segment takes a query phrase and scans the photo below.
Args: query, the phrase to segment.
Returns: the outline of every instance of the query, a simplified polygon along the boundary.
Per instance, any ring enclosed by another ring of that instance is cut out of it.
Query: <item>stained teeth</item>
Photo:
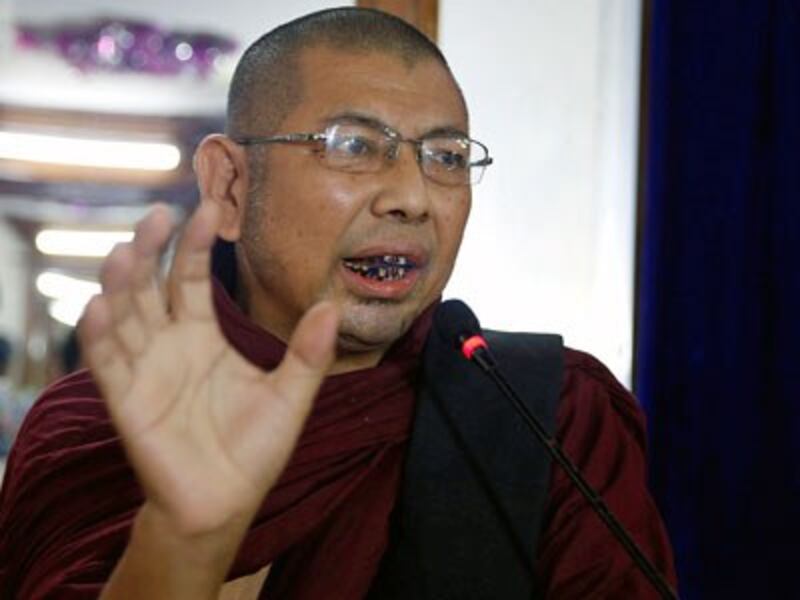
[[[370,279],[382,281],[395,281],[404,278],[407,274],[411,267],[411,262],[407,257],[398,255],[385,255],[376,257],[367,257],[360,259],[344,259],[344,265],[350,270]]]

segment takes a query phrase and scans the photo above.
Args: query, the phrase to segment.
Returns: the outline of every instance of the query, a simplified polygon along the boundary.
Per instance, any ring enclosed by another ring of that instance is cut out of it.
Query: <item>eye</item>
[[[465,155],[449,151],[439,152],[436,158],[440,162],[445,166],[451,169],[465,169],[469,161]]]
[[[335,151],[339,153],[347,154],[353,157],[360,157],[374,153],[376,150],[374,143],[370,140],[362,136],[352,136],[338,136],[334,138],[331,150]]]
[[[423,154],[426,160],[438,169],[442,169],[450,171],[464,170],[470,167],[470,142],[458,139],[446,139],[442,140],[426,140],[423,149]]]
[[[361,161],[375,158],[380,156],[380,150],[381,140],[380,135],[367,128],[347,125],[336,126],[328,137],[326,151],[337,160]]]

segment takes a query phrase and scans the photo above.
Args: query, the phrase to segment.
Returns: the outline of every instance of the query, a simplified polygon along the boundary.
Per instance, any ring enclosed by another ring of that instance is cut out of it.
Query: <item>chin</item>
[[[383,301],[372,301],[354,306],[346,306],[343,312],[339,330],[339,345],[341,350],[348,352],[365,352],[388,349],[392,344],[405,334],[420,311],[415,311],[413,307],[405,306]]]

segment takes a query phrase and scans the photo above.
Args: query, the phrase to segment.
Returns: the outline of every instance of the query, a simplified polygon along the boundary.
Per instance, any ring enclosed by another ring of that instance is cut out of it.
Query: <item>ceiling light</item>
[[[54,319],[66,325],[73,327],[76,325],[82,315],[85,308],[86,302],[81,302],[74,299],[63,298],[58,300],[53,300],[48,307],[48,314]]]
[[[180,164],[181,156],[180,150],[173,144],[157,142],[124,141],[93,139],[18,132],[0,131],[0,159],[85,167],[168,171],[173,170]]]
[[[50,255],[93,257],[102,257],[107,255],[116,243],[130,241],[133,237],[133,233],[129,231],[97,231],[46,229],[41,231],[36,235],[35,242],[36,247],[40,252]]]
[[[39,292],[48,297],[56,299],[65,298],[84,298],[88,301],[93,295],[100,293],[101,287],[98,282],[78,278],[52,271],[45,271],[40,273],[36,280],[36,287]]]
[[[36,288],[42,294],[53,299],[48,306],[48,312],[53,319],[70,326],[75,326],[90,299],[101,291],[101,285],[94,281],[79,278],[53,271],[43,271],[36,279]]]

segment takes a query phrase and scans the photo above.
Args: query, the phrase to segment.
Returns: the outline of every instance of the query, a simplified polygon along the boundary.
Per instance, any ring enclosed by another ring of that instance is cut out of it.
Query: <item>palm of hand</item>
[[[299,324],[281,367],[268,374],[242,358],[225,340],[217,324],[212,302],[208,271],[209,249],[216,233],[214,205],[203,205],[190,220],[179,246],[166,288],[166,299],[154,281],[158,255],[172,230],[165,211],[155,211],[139,225],[134,242],[116,248],[102,269],[103,294],[92,301],[81,324],[81,336],[87,360],[107,402],[110,414],[148,499],[185,532],[212,531],[232,519],[253,513],[287,462],[331,358],[337,318],[335,309],[329,305],[314,307]]]

